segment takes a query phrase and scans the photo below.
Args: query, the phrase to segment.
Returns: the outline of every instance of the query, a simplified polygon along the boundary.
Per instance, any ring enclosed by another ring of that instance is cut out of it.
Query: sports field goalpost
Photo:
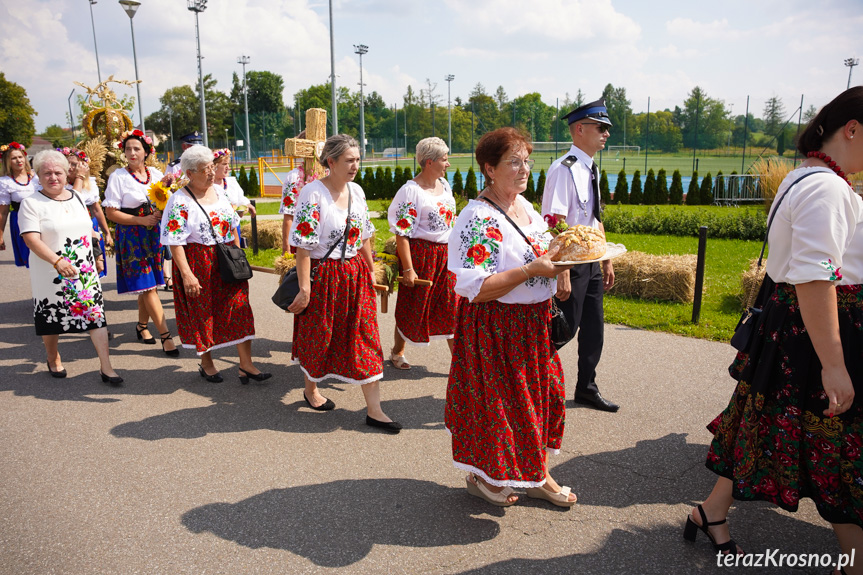
[[[625,145],[614,145],[607,147],[607,153],[615,157],[618,157],[622,155],[631,155],[640,156],[640,146]]]
[[[548,153],[560,155],[570,149],[572,143],[568,141],[562,142],[533,142],[533,153]],[[640,146],[626,145],[617,145],[615,146],[608,146],[604,152],[612,157],[633,156],[640,156]]]

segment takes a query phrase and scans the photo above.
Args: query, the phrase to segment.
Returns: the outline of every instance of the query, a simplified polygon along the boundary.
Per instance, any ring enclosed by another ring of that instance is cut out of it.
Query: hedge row
[[[666,235],[683,236],[698,236],[699,226],[708,226],[708,236],[712,238],[755,240],[762,240],[766,231],[767,220],[763,210],[749,210],[729,209],[720,213],[703,210],[690,210],[679,208],[666,208],[648,207],[646,213],[637,215],[628,210],[611,207],[604,212],[603,223],[606,231],[614,233]]]

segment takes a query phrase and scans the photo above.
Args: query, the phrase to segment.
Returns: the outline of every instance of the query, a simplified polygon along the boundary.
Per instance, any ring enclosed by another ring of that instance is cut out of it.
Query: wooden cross
[[[285,155],[291,157],[302,158],[304,162],[304,171],[307,178],[314,173],[319,179],[325,175],[325,171],[323,167],[317,160],[323,148],[326,138],[326,109],[312,108],[306,111],[306,120],[305,139],[294,138],[286,139],[284,143]]]

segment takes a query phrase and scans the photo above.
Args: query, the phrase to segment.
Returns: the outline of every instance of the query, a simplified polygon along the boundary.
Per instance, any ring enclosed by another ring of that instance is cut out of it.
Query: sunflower
[[[171,194],[170,190],[160,181],[157,181],[150,185],[148,191],[148,195],[151,202],[159,211],[163,211]]]

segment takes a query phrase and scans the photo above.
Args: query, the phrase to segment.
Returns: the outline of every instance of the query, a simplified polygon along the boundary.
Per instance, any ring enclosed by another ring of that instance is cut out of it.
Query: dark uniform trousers
[[[604,336],[603,293],[603,279],[601,263],[595,263],[575,265],[570,269],[571,295],[565,302],[555,298],[555,302],[564,314],[572,333],[577,332],[578,358],[578,373],[576,387],[576,392],[596,392],[598,389],[595,381],[596,371],[602,352]]]

